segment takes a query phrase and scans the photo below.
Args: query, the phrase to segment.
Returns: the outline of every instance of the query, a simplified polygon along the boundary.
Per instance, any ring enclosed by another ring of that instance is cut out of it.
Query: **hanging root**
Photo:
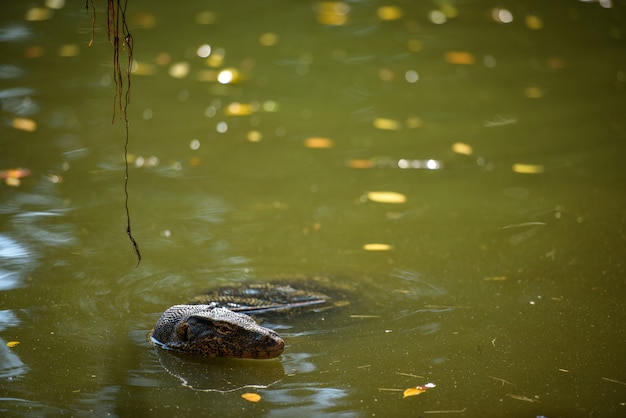
[[[119,108],[120,117],[125,121],[125,138],[124,151],[125,173],[124,191],[125,199],[125,210],[127,223],[126,231],[137,258],[137,267],[140,263],[142,258],[138,245],[131,232],[131,222],[129,206],[128,182],[129,178],[128,148],[129,142],[129,121],[127,113],[127,108],[130,101],[131,74],[133,58],[133,39],[126,22],[125,15],[127,0],[108,0],[107,17],[108,39],[113,47],[113,79],[114,83],[113,122],[115,121],[116,109]],[[126,77],[123,77],[119,59],[120,49],[125,49],[127,54]],[[95,21],[95,9],[92,0],[86,0],[85,6],[88,11],[90,1],[93,10],[92,25],[92,34],[89,46],[93,45]]]

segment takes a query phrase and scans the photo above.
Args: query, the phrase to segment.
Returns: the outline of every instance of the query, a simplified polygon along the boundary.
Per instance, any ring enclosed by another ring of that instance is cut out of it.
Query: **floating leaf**
[[[470,145],[460,142],[454,142],[452,146],[452,151],[455,153],[465,155],[472,155],[473,151],[472,147]]]
[[[533,174],[542,173],[544,172],[544,168],[542,165],[526,164],[514,164],[512,168],[513,171],[517,173],[528,174]]]
[[[321,137],[310,137],[312,138],[307,138],[304,143],[305,147],[309,148],[320,149],[331,148],[334,146],[334,142],[332,139]]]
[[[0,171],[0,178],[4,179],[6,185],[14,187],[18,187],[21,183],[20,178],[22,178],[30,175],[31,171],[27,169],[17,168],[18,169],[13,169]]]
[[[225,110],[225,114],[233,116],[238,116],[249,115],[257,111],[259,107],[258,104],[251,104],[236,102],[234,102],[229,104]]]
[[[17,179],[29,176],[31,175],[31,171],[29,169],[19,168],[14,168],[16,169],[12,169],[0,171],[0,178],[4,179],[11,178],[15,178]]]
[[[396,6],[382,6],[377,9],[377,14],[379,19],[384,21],[388,21],[400,19],[403,15],[403,10]]]
[[[463,65],[470,65],[475,63],[475,59],[474,55],[468,52],[462,51],[450,51],[445,53],[444,59],[447,63]]]
[[[381,243],[368,243],[363,246],[363,249],[367,251],[387,251],[393,249],[392,245]]]
[[[351,168],[363,169],[370,168],[374,168],[375,164],[374,160],[370,159],[352,159],[347,161],[347,166]]]
[[[372,191],[367,193],[367,199],[374,202],[383,203],[395,203],[393,204],[405,203],[407,199],[405,195],[400,193],[388,191]]]
[[[376,128],[383,130],[400,130],[401,128],[401,124],[399,121],[391,119],[385,118],[376,118],[373,123]]]
[[[253,142],[260,142],[262,139],[262,134],[260,131],[254,130],[252,130],[247,133],[247,137],[248,141]]]
[[[426,389],[420,386],[417,387],[405,389],[403,393],[403,398],[407,398],[406,397],[418,395],[425,392],[427,390]]]
[[[6,346],[10,348],[12,348],[20,344],[20,342],[18,341],[10,341],[6,343]]]
[[[403,398],[407,398],[406,397],[418,395],[428,390],[428,389],[436,387],[437,386],[433,383],[427,383],[427,384],[406,389],[403,393]]]
[[[244,399],[250,402],[258,402],[261,400],[261,396],[259,394],[253,393],[244,393],[240,396]]]
[[[23,130],[28,132],[32,132],[36,130],[37,126],[36,122],[34,120],[26,118],[19,118],[17,117],[12,119],[12,127],[16,129]]]

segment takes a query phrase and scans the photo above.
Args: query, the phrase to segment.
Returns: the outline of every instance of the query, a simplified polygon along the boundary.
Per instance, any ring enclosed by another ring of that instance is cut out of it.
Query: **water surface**
[[[0,188],[0,410],[9,415],[296,416],[600,416],[625,415],[626,369],[624,361],[625,155],[626,56],[623,2],[534,1],[496,6],[488,2],[272,2],[176,5],[136,0],[128,4],[127,19],[134,38],[135,69],[128,112],[130,123],[130,203],[133,231],[144,256],[138,268],[124,229],[124,122],[113,115],[112,50],[106,39],[106,10],[99,3],[93,44],[90,49],[91,15],[81,4],[48,5],[35,12],[20,1],[3,4],[0,20],[1,171],[7,183]],[[213,361],[197,363],[156,352],[146,337],[163,310],[219,283],[318,274],[358,289],[351,304],[341,309],[272,323],[288,341],[284,355],[271,362]],[[418,396],[402,398],[403,390],[430,382],[437,386]],[[222,85],[217,79],[221,71],[233,71],[238,80]],[[240,397],[247,391],[261,394],[261,402],[251,404]]]

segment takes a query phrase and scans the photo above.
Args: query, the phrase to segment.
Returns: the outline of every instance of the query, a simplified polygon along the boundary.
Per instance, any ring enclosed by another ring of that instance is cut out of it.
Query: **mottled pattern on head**
[[[175,305],[166,310],[158,321],[151,337],[166,348],[194,355],[204,356],[261,359],[276,357],[281,354],[284,348],[284,342],[274,331],[259,325],[248,315],[237,313],[224,308],[216,308],[209,305]]]

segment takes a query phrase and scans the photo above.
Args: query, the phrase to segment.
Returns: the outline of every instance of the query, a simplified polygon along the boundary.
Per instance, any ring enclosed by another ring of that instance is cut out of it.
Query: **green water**
[[[99,3],[93,44],[90,49],[91,15],[80,1],[63,6],[43,20],[26,20],[29,8],[41,5],[5,1],[0,7],[0,170],[27,168],[31,174],[0,190],[0,412],[10,416],[328,416],[347,417],[384,416],[625,416],[626,408],[625,320],[626,130],[626,31],[624,2],[531,1],[500,5],[514,17],[511,23],[494,22],[494,5],[488,2],[352,2],[333,7],[316,2],[224,2],[177,4],[130,0],[127,13],[139,69],[133,76],[129,109],[131,161],[128,196],[133,230],[144,259],[138,267],[124,229],[124,123],[113,116],[112,51],[106,39],[106,9]],[[343,309],[272,323],[288,343],[284,355],[272,362],[221,361],[190,362],[156,352],[145,338],[163,310],[221,282],[321,274],[358,289],[351,304]],[[223,85],[213,80],[226,67],[240,71],[239,83]],[[370,191],[395,192],[406,202],[381,202],[367,198]],[[205,44],[224,59],[210,66],[196,51]],[[402,398],[403,390],[430,382],[437,386],[418,396]],[[396,6],[402,14],[397,20],[381,20],[381,6]],[[234,115],[227,111],[233,101],[252,106],[249,113]],[[258,404],[240,398],[247,391],[262,395]],[[309,138],[327,138],[323,148],[311,148]],[[368,251],[365,244],[386,244],[385,251]],[[347,19],[325,10],[347,10]]]

